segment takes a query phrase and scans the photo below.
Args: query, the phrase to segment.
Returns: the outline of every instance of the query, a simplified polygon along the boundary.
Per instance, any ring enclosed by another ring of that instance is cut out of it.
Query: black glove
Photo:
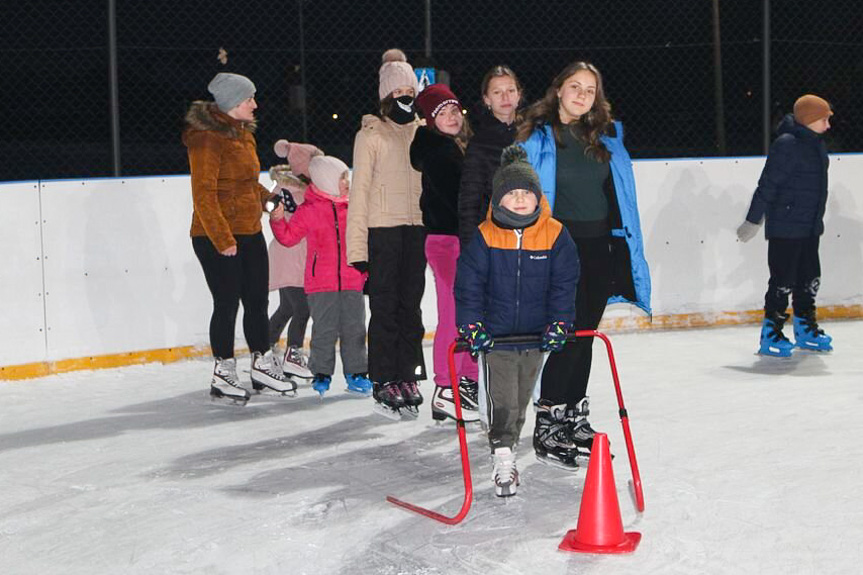
[[[296,202],[293,197],[292,193],[286,188],[282,188],[281,191],[281,198],[280,198],[286,212],[290,213],[294,213],[298,207]]]
[[[349,264],[357,270],[362,273],[367,273],[368,271],[368,262],[364,261],[360,261]]]

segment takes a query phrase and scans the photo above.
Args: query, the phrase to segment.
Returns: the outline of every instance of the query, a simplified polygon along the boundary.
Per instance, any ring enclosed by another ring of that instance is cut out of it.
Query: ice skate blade
[[[501,487],[495,486],[495,495],[500,498],[506,498],[514,496],[517,494],[517,490],[511,485]]]
[[[833,346],[824,347],[820,346],[810,346],[803,344],[796,344],[794,349],[802,351],[827,354],[833,352]]]
[[[790,351],[788,355],[782,355],[771,353],[757,351],[754,355],[762,357],[777,359],[784,360],[788,360],[792,358],[792,353],[791,355]]]
[[[570,466],[556,459],[544,457],[537,455],[536,456],[537,461],[543,464],[548,466],[553,467],[564,470],[568,472],[573,473],[577,472],[580,468],[576,461],[574,466]]]
[[[373,412],[384,417],[393,421],[401,421],[402,417],[398,410],[389,407],[385,405],[378,402],[374,402],[373,408]]]
[[[359,398],[367,398],[372,396],[371,389],[367,392],[362,392],[357,390],[353,390],[349,388],[346,388],[345,391],[348,395]]]
[[[282,391],[276,390],[265,386],[261,389],[255,388],[254,390],[257,395],[271,396],[278,397],[284,397],[288,399],[296,399],[298,396],[296,389],[292,390],[288,390]]]
[[[242,407],[248,403],[248,398],[245,398],[228,396],[220,392],[216,393],[211,391],[210,395],[210,399],[212,403],[223,405]]]
[[[419,411],[417,406],[406,406],[399,409],[400,414],[402,419],[409,420],[416,420],[419,416]]]
[[[455,415],[442,410],[432,409],[432,419],[442,424],[448,421],[457,421]],[[476,423],[480,422],[479,414],[473,410],[462,409],[463,419],[465,423]]]

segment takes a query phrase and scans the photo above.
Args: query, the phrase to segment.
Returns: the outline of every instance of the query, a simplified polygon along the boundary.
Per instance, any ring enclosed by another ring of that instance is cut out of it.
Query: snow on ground
[[[614,468],[625,530],[643,532],[643,541],[633,554],[612,556],[566,554],[556,548],[565,533],[576,525],[585,472],[571,474],[535,462],[531,449],[532,417],[528,418],[519,455],[522,484],[517,496],[505,501],[493,496],[486,442],[476,426],[468,427],[475,496],[469,516],[458,526],[446,526],[386,503],[389,494],[453,515],[463,497],[456,426],[434,424],[426,404],[418,421],[394,423],[371,412],[371,400],[347,396],[338,377],[324,402],[305,384],[298,399],[257,396],[244,408],[212,404],[207,396],[209,361],[157,364],[0,383],[0,574],[192,573],[223,574],[525,574],[859,573],[863,504],[856,487],[863,468],[860,409],[863,356],[857,350],[863,322],[834,322],[824,326],[839,342],[831,355],[800,354],[787,361],[755,357],[758,327],[611,335],[645,490],[646,511],[639,516],[627,489],[630,476],[609,370],[601,342],[596,343],[591,393],[593,426],[609,433],[615,455]]]

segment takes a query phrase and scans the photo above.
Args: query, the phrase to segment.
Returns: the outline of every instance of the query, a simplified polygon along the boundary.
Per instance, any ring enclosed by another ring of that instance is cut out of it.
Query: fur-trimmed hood
[[[185,115],[186,128],[183,138],[185,144],[186,134],[190,131],[213,131],[223,133],[228,137],[235,139],[240,138],[243,130],[254,133],[256,126],[256,122],[245,122],[239,121],[219,110],[215,102],[207,101],[194,101]]]

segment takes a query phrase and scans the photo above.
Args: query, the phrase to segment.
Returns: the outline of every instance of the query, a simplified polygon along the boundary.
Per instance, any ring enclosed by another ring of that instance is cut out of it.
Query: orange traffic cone
[[[603,433],[596,433],[588,466],[577,526],[575,530],[568,531],[559,546],[559,550],[587,553],[615,554],[633,552],[641,539],[641,532],[624,533],[613,473],[607,435]]]

